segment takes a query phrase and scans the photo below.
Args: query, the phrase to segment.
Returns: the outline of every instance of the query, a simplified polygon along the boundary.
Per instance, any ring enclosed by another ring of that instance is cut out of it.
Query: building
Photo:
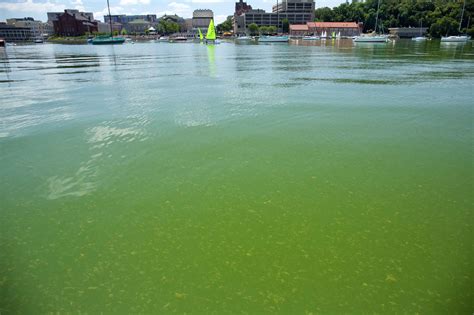
[[[242,0],[239,0],[239,2],[236,2],[235,5],[234,17],[235,15],[239,16],[243,14],[252,10],[252,6],[251,5],[247,5],[247,3]]]
[[[98,21],[97,24],[98,29],[98,33],[105,33],[109,34],[110,32],[110,23],[105,23]],[[122,24],[113,22],[115,23],[112,23],[112,30],[113,32],[117,32],[120,34],[122,30]]]
[[[58,16],[67,12],[67,13],[72,15],[76,14],[80,14],[85,17],[90,19],[92,21],[94,20],[93,13],[89,12],[80,12],[79,10],[73,9],[67,9],[63,12],[49,12],[47,13],[48,21],[46,21],[52,25],[53,25],[53,22],[58,20]]]
[[[127,23],[124,27],[128,33],[129,34],[138,35],[142,35],[146,34],[146,31],[152,26],[150,22],[146,20],[141,19],[137,19]]]
[[[193,14],[192,23],[192,28],[197,31],[197,28],[206,29],[207,29],[211,20],[214,19],[213,11],[208,9],[197,9],[199,10],[194,10]]]
[[[20,27],[12,25],[9,25],[4,22],[0,22],[0,38],[2,38],[7,42],[12,42],[31,41],[33,37],[31,29],[27,27]]]
[[[290,35],[295,37],[299,36],[312,35],[316,35],[320,36],[324,31],[329,37],[332,33],[336,34],[340,33],[341,37],[351,37],[360,35],[361,31],[363,27],[362,23],[350,22],[308,22],[305,24],[290,24]]]
[[[43,22],[39,21],[35,21],[32,17],[26,17],[24,18],[14,18],[8,19],[6,20],[6,24],[18,27],[25,27],[30,29],[33,37],[38,38],[42,37],[44,32],[43,27]]]
[[[179,25],[180,29],[180,31],[184,32],[189,29],[188,28],[187,24],[185,19],[175,14],[171,15],[166,15],[166,14],[162,16],[162,17],[158,19],[158,24],[160,21],[164,21],[176,23]],[[191,27],[192,29],[192,24]]]
[[[283,20],[287,19],[290,24],[303,24],[314,20],[314,16],[315,4],[314,0],[285,0],[273,6],[271,13],[265,11],[260,9],[252,9],[241,1],[236,4],[236,10],[233,21],[235,34],[241,34],[246,33],[250,24],[255,23],[260,27],[263,26],[277,26],[278,31],[282,32]]]
[[[417,28],[405,27],[403,28],[389,28],[389,32],[391,36],[402,38],[410,38],[425,35],[428,29],[425,27],[421,28]]]
[[[93,14],[85,14],[76,10],[65,10],[64,13],[57,14],[53,21],[54,33],[61,36],[81,36],[87,33],[91,34],[99,31],[98,30],[97,21],[93,20]]]
[[[104,22],[109,24],[109,20],[112,19],[112,22],[119,23],[123,25],[125,25],[133,21],[138,20],[143,20],[148,22],[152,25],[155,25],[157,22],[157,16],[153,14],[149,14],[147,15],[112,15],[111,14],[110,19],[108,15],[104,15]]]

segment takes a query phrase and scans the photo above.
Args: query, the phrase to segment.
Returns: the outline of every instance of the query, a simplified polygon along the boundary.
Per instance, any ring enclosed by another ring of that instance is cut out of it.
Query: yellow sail
[[[211,19],[206,36],[206,39],[209,40],[216,40],[216,34],[214,26],[214,23],[212,19]]]
[[[199,27],[198,29],[199,33],[199,37],[201,41],[205,38],[204,37]]]

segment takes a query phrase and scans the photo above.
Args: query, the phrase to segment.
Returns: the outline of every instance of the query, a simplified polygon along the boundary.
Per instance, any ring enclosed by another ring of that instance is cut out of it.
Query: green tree
[[[259,27],[259,33],[262,35],[267,35],[269,34],[269,30],[268,27],[264,26],[260,26],[262,27]]]
[[[319,8],[315,10],[315,19],[316,21],[329,22],[333,21],[334,14],[332,10],[328,7],[322,7],[324,8]]]
[[[463,4],[463,0],[385,0],[381,2],[378,18],[377,30],[383,29],[385,30],[389,27],[419,27],[422,20],[423,26],[429,28],[429,34],[434,37],[457,34],[459,33],[459,22],[461,18],[461,12]],[[363,2],[344,3],[332,9],[327,7],[321,8],[315,10],[315,20],[327,22],[336,21],[345,21],[362,22],[364,26],[364,31],[367,32],[375,30],[378,0],[367,0]],[[461,32],[468,32],[467,27],[469,17],[474,16],[474,0],[466,0],[466,5],[462,23]]]
[[[278,31],[276,26],[271,26],[267,27],[267,30],[268,34],[273,35],[271,34],[276,34],[277,32]]]
[[[233,28],[232,21],[231,17],[229,16],[224,22],[216,26],[217,31],[220,32],[228,32],[232,31]]]
[[[121,31],[121,35],[125,35],[124,36],[128,34],[126,29],[124,27]]]
[[[257,35],[259,31],[259,28],[257,24],[253,23],[251,23],[248,27],[248,29],[250,33],[250,35]]]
[[[113,36],[118,36],[119,32],[116,30],[114,31],[113,32]]]
[[[287,18],[286,18],[282,20],[282,29],[283,33],[289,33],[289,22]]]

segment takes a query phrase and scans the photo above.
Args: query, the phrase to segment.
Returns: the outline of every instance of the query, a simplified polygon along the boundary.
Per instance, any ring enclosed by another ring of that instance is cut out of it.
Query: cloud
[[[102,11],[94,12],[94,17],[97,21],[98,20],[104,21],[103,17],[105,16],[103,15],[108,15],[108,10],[106,6]],[[124,12],[124,8],[119,6],[115,6],[117,7],[110,7],[111,14],[114,15],[121,14],[125,14]]]
[[[80,11],[86,11],[86,9],[85,8],[82,0],[75,0],[70,3],[74,6],[74,9],[76,9]]]
[[[191,3],[199,3],[197,4],[205,3],[203,4],[210,3],[223,3],[226,1],[222,0],[190,0]]]
[[[214,15],[215,25],[216,23],[216,25],[221,23],[225,21],[226,20],[228,15]]]
[[[120,3],[120,5],[126,6],[131,5],[146,5],[150,4],[150,0],[121,0]]]
[[[0,2],[0,10],[12,11],[19,12],[32,12],[37,13],[54,12],[58,12],[62,11],[66,9],[65,5],[52,2],[49,1],[40,3],[32,0],[27,0],[23,2]]]
[[[174,2],[170,2],[167,6],[166,10],[158,12],[157,11],[157,16],[162,16],[166,14],[170,15],[172,14],[176,14],[183,17],[188,17],[192,16],[192,7],[184,3]]]

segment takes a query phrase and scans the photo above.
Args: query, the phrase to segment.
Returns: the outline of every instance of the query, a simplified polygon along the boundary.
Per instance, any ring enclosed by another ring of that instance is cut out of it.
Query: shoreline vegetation
[[[378,25],[387,33],[389,28],[404,27],[420,27],[421,23],[427,30],[428,35],[433,38],[438,38],[445,36],[464,34],[474,37],[474,26],[472,26],[471,18],[474,12],[474,1],[466,1],[465,10],[460,28],[459,23],[463,4],[463,0],[383,0],[380,6]],[[367,33],[374,30],[377,10],[377,0],[368,0],[361,2],[344,3],[332,9],[328,7],[319,8],[315,10],[315,20],[322,22],[362,22],[364,26],[363,32]]]

